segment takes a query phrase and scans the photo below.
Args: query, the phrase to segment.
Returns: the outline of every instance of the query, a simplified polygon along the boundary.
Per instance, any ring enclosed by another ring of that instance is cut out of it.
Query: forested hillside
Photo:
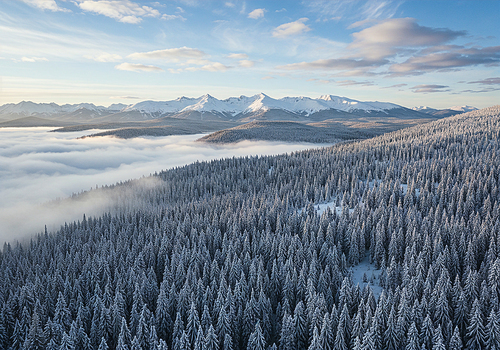
[[[329,148],[273,157],[236,158],[195,164],[155,174],[156,181],[127,191],[128,182],[105,190],[120,193],[121,200],[104,215],[66,224],[57,232],[40,234],[28,244],[5,245],[0,257],[0,349],[168,349],[172,350],[303,349],[408,349],[500,349],[500,105],[405,129],[361,142],[338,144]],[[359,263],[367,254],[381,278],[357,286],[352,283],[350,267]],[[313,205],[332,201],[342,211],[327,210],[319,216]],[[383,285],[384,290],[377,299],[369,284]]]

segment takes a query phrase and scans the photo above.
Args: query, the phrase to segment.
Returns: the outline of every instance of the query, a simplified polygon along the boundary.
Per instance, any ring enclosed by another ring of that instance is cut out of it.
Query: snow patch
[[[367,252],[363,260],[357,265],[350,268],[350,271],[353,284],[355,285],[359,284],[360,288],[363,289],[368,284],[372,290],[375,299],[378,299],[383,289],[379,284],[380,280],[379,278],[381,271],[376,269],[374,264],[369,262],[369,253]]]

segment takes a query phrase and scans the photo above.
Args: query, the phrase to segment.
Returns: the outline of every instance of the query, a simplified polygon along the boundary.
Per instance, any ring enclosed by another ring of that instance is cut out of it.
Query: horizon
[[[0,105],[21,102],[68,104],[89,103],[106,106],[116,103],[131,104],[146,100],[161,101],[172,100],[180,96],[200,96],[207,93],[221,100],[240,95],[252,96],[262,91],[276,99],[288,96],[319,96],[327,94],[363,101],[385,101],[408,107],[427,106],[438,109],[467,105],[482,108],[497,104],[500,87],[500,40],[495,31],[500,1],[308,1],[273,2],[259,1],[180,1],[161,2],[122,0],[118,1],[8,0],[0,2],[0,27],[5,34],[0,39],[0,68],[4,73],[0,78]]]
[[[174,101],[182,98],[186,98],[196,100],[208,95],[220,101],[225,101],[231,98],[245,97],[250,98],[262,94],[273,99],[278,100],[285,98],[301,98],[320,99],[324,96],[333,96],[353,100],[364,103],[380,102],[385,103],[392,103],[389,101],[378,101],[380,100],[362,101],[353,99],[346,96],[338,96],[330,94],[322,95],[317,97],[305,96],[286,96],[279,98],[275,98],[265,93],[262,92],[257,94],[249,96],[245,95],[230,96],[225,98],[218,98],[208,93],[197,97],[184,96],[179,96],[170,100],[142,100],[130,103],[123,103],[113,102],[107,105],[106,104],[102,105],[84,101],[77,103],[67,103],[59,104],[56,102],[36,102],[29,100],[24,100],[17,102],[8,103],[0,105],[0,107],[11,104],[16,105],[23,103],[29,103],[49,105],[54,104],[59,106],[85,104],[92,104],[96,107],[101,107],[108,108],[113,105],[118,104],[122,104],[128,107],[144,102],[153,102],[157,103]],[[439,109],[428,105],[408,106],[399,105],[402,107],[410,109],[415,108],[430,108]],[[468,104],[460,104],[456,105],[450,106],[441,109],[448,109],[462,107],[472,107],[482,109]],[[483,107],[483,108],[493,107],[494,105]]]

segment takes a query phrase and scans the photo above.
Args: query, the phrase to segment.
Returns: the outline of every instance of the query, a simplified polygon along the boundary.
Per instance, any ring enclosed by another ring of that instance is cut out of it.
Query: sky
[[[74,200],[65,200],[61,203],[53,202],[56,198],[64,199],[73,194],[131,179],[139,179],[139,184],[146,182],[154,186],[155,179],[146,176],[159,171],[196,162],[237,156],[274,155],[323,146],[303,143],[270,142],[260,141],[245,141],[230,145],[211,145],[194,141],[204,135],[187,135],[156,138],[144,138],[122,139],[111,137],[77,138],[97,131],[88,130],[83,132],[49,132],[52,128],[0,128],[0,243],[43,231],[45,224],[49,230],[58,229],[62,223],[81,220],[83,213],[90,215],[100,215],[108,206],[113,204],[114,196],[96,191],[90,191]]]
[[[88,102],[105,106],[115,103],[130,104],[145,100],[165,101],[183,96],[198,97],[207,93],[220,99],[243,95],[249,96],[263,92],[271,97],[337,95],[365,101],[388,101],[408,107],[427,106],[438,108],[466,105],[482,108],[500,103],[500,0],[453,1],[449,0],[374,1],[211,1],[207,0],[151,1],[118,0],[114,1],[66,0],[1,0],[0,8],[0,105],[24,101],[66,103]]]

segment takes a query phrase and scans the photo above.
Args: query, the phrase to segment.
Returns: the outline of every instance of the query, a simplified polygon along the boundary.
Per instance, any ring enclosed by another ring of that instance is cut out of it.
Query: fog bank
[[[94,188],[144,176],[166,169],[195,162],[236,156],[259,155],[271,155],[317,147],[318,145],[298,143],[246,141],[230,145],[211,145],[194,141],[204,135],[173,136],[154,138],[119,139],[111,137],[76,139],[81,136],[93,133],[92,129],[84,132],[58,133],[49,132],[51,128],[0,128],[0,242],[16,240],[43,231],[45,224],[50,231],[59,228],[62,223],[81,219],[83,214],[98,215],[109,203],[110,199],[100,192],[90,193],[78,200],[66,201],[61,204],[47,202]]]

